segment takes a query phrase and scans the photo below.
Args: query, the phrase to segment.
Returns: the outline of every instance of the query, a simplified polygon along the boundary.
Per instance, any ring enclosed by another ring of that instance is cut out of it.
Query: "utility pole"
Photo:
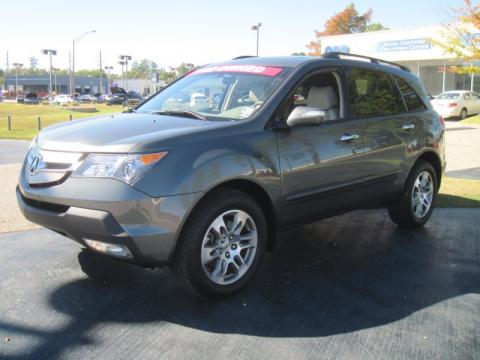
[[[88,31],[80,35],[80,36],[73,40],[72,45],[72,82],[71,80],[72,86],[71,84],[72,90],[72,97],[74,97],[75,87],[75,45],[78,44],[79,41],[88,34],[97,32],[94,30],[90,30],[92,31]]]
[[[51,104],[52,102],[52,55],[56,55],[57,53],[57,51],[56,50],[48,49],[43,49],[41,50],[42,54],[49,55],[50,68],[49,75],[49,98]]]
[[[69,51],[69,83],[69,93],[72,94],[73,94],[72,79],[72,69],[71,56],[71,52]]]
[[[23,65],[22,63],[14,63],[11,65],[15,67],[15,96],[18,101],[18,69],[24,66]]]
[[[6,54],[6,79],[9,78],[9,53],[7,49]],[[7,96],[10,101],[10,92],[8,88],[6,89],[7,91]]]
[[[122,82],[122,86],[125,90],[125,85],[124,68],[125,63],[124,61],[120,61],[117,63],[121,65],[121,70]]]
[[[107,70],[107,94],[110,88],[110,71],[114,69],[113,68],[112,66],[105,66],[104,69]]]
[[[102,94],[103,94],[103,76],[102,59],[102,53],[100,50],[99,55],[99,60],[100,78],[100,86],[99,93]]]
[[[127,92],[128,91],[127,86],[128,88],[128,61],[131,60],[132,60],[132,56],[128,55],[120,55],[119,57],[122,62],[124,63],[125,67],[125,75],[124,88]]]
[[[259,22],[258,24],[251,27],[251,30],[253,30],[257,32],[256,52],[256,56],[260,55],[259,54],[259,36],[260,28],[262,25],[263,24]]]

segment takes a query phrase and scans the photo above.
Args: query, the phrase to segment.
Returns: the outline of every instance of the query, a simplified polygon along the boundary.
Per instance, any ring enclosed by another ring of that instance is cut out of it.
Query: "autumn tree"
[[[345,7],[345,9],[328,19],[325,23],[323,32],[315,30],[315,37],[317,38],[306,45],[309,50],[309,55],[319,56],[321,52],[320,38],[324,36],[356,33],[382,30],[386,29],[381,23],[371,23],[371,19],[373,13],[372,9],[368,9],[364,14],[360,15],[353,3]]]
[[[447,14],[449,17],[448,22],[444,24],[444,29],[439,38],[430,39],[433,43],[443,49],[445,53],[452,55],[471,65],[467,66],[452,66],[451,71],[459,73],[480,73],[480,66],[477,65],[480,60],[480,38],[478,34],[480,31],[480,4],[473,5],[471,0],[465,0],[465,6],[457,9],[453,9]]]

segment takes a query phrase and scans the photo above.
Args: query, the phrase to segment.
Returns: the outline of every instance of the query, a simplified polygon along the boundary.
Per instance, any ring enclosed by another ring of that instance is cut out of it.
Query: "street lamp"
[[[18,101],[18,69],[24,66],[23,65],[22,63],[14,63],[11,65],[15,67],[15,96]]]
[[[257,37],[256,52],[256,56],[260,55],[259,54],[259,34],[260,28],[262,25],[263,24],[259,22],[258,24],[251,27],[251,30],[253,30],[257,32]]]
[[[57,72],[61,69],[53,67],[52,69],[54,76],[54,89],[55,89],[54,91],[55,95],[58,95],[57,82]]]
[[[95,30],[90,30],[80,35],[80,36],[73,40],[72,53],[72,79],[71,84],[72,82],[71,89],[72,97],[74,96],[75,90],[75,46],[82,38],[91,33],[95,33],[97,31]]]
[[[131,60],[132,60],[132,56],[128,55],[120,55],[119,58],[121,60],[118,64],[122,64],[122,72],[123,70],[123,65],[125,65],[125,69],[124,86],[123,86],[126,91],[129,89],[127,89],[128,87],[128,61]]]
[[[121,66],[122,82],[122,86],[125,90],[125,78],[124,71],[125,61],[118,61],[118,64],[122,65]]]
[[[107,70],[107,85],[108,89],[107,93],[109,92],[110,86],[110,71],[113,70],[113,66],[105,66],[104,69]]]
[[[57,52],[56,50],[47,49],[43,49],[41,50],[42,54],[49,55],[50,68],[49,75],[49,97],[51,103],[52,101],[52,55],[56,56]]]

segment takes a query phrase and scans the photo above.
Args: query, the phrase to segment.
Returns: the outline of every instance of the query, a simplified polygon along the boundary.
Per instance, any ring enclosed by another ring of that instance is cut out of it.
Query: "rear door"
[[[346,75],[348,87],[350,108],[350,117],[355,120],[362,120],[364,127],[364,149],[363,166],[365,186],[365,190],[369,195],[370,200],[393,192],[395,187],[399,185],[399,176],[402,170],[402,162],[406,152],[408,133],[414,125],[409,123],[409,118],[405,116],[406,108],[390,75],[385,72],[373,70],[367,68],[351,67]]]

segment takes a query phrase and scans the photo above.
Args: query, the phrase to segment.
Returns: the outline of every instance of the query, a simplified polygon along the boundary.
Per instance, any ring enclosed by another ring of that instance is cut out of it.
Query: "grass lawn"
[[[42,128],[55,123],[66,121],[69,119],[69,114],[72,114],[73,120],[88,117],[121,112],[123,109],[121,105],[115,106],[109,106],[102,104],[95,104],[97,111],[96,113],[84,113],[71,111],[60,106],[40,105],[28,105],[12,103],[0,103],[0,138],[31,140],[38,133],[37,128],[37,117],[41,115],[42,123]],[[473,180],[444,177],[442,181],[442,185],[437,200],[437,205],[441,207],[473,207],[480,208],[480,180]],[[462,123],[469,124],[480,124],[480,114],[462,121]],[[7,117],[9,114],[12,118],[12,130],[9,131],[7,127]]]
[[[438,207],[461,207],[480,208],[480,180],[476,180],[453,178],[444,176],[442,180],[440,191],[436,203]]]
[[[0,104],[0,138],[13,139],[19,139],[30,140],[38,133],[37,128],[37,117],[41,117],[42,128],[59,122],[68,121],[70,113],[72,116],[73,120],[77,119],[105,114],[117,113],[122,111],[122,105],[108,106],[104,104],[82,105],[82,107],[94,106],[98,111],[94,113],[84,113],[69,110],[60,106],[42,105],[28,105],[13,103],[8,103],[4,102]],[[7,118],[10,114],[11,118],[12,130],[8,131]]]
[[[476,115],[471,117],[470,117],[460,122],[461,124],[472,125],[480,125],[480,115]]]

